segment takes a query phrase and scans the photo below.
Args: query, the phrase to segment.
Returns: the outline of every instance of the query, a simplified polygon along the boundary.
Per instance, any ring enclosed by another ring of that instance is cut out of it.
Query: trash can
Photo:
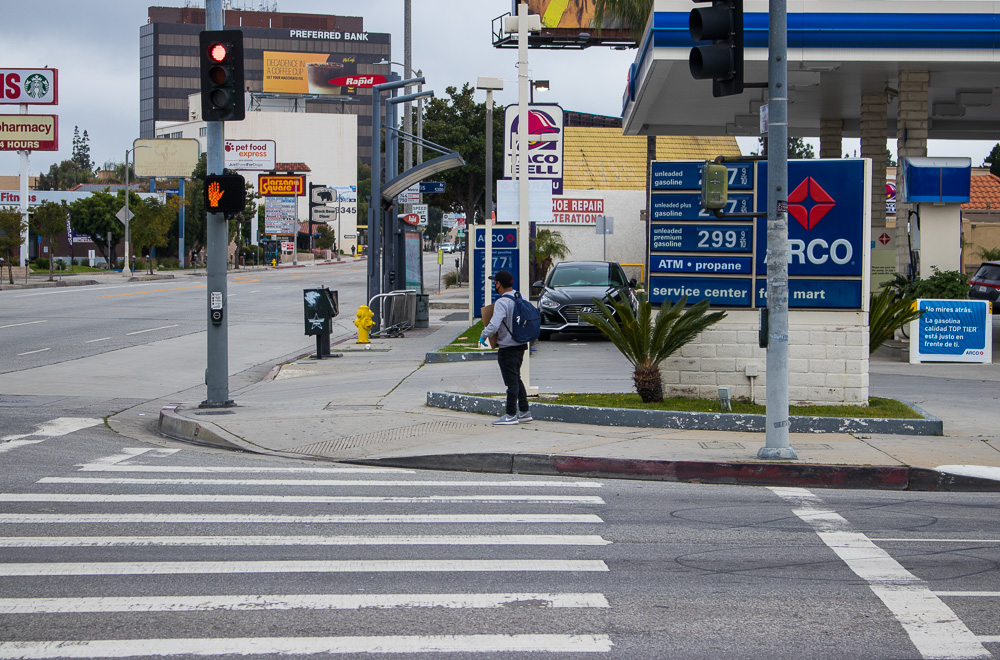
[[[303,289],[305,335],[315,335],[317,344],[316,359],[330,357],[330,336],[332,328],[332,319],[339,314],[339,297],[337,291],[332,291],[323,286],[319,288],[309,289]]]
[[[429,294],[416,294],[415,324],[414,325],[415,328],[429,328]]]

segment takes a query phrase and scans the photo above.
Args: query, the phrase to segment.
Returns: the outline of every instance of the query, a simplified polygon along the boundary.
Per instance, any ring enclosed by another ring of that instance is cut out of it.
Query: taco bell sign
[[[557,105],[542,104],[528,106],[528,180],[550,180],[552,184],[552,194],[561,196],[563,189],[563,168],[564,116],[562,108]],[[513,179],[517,177],[519,149],[518,138],[519,124],[518,105],[508,105],[505,110],[504,178]]]

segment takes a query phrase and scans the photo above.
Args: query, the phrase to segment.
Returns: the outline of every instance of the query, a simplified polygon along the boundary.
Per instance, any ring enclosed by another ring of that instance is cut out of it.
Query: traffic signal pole
[[[207,291],[208,299],[207,322],[207,364],[206,373],[207,399],[201,403],[201,407],[214,408],[235,406],[234,402],[229,398],[228,375],[227,266],[228,226],[224,212],[207,213],[206,223],[207,227]],[[207,175],[222,174],[224,167],[224,121],[207,121]],[[222,0],[206,0],[206,30],[221,30],[223,26],[223,15]],[[221,318],[217,323],[212,317],[212,311],[222,311]]]
[[[797,455],[789,443],[789,369],[788,346],[789,333],[788,312],[788,227],[787,223],[788,175],[787,158],[788,138],[787,45],[787,17],[786,0],[769,0],[768,100],[769,123],[768,134],[767,285],[767,312],[768,316],[766,360],[766,444],[758,452],[757,457],[763,459],[796,459]]]

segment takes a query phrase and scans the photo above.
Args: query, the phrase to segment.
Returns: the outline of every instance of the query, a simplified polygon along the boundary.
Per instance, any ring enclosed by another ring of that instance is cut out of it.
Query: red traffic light
[[[210,46],[208,53],[209,58],[213,61],[221,63],[225,61],[228,55],[228,50],[225,44],[215,43]]]

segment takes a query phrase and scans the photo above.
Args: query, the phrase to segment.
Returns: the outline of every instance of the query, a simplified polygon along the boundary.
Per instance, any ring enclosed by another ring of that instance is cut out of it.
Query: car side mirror
[[[637,282],[636,278],[632,278],[629,280],[629,284],[630,288],[636,288],[637,284]]]
[[[537,288],[542,288],[545,286],[544,285],[543,281],[539,280],[532,284],[532,287]]]

